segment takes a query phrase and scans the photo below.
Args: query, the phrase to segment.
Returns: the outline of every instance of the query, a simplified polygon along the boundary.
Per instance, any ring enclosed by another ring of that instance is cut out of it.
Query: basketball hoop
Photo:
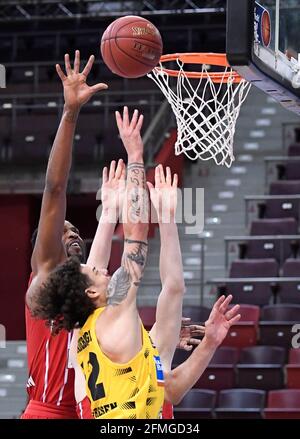
[[[214,159],[216,164],[230,166],[234,160],[233,149],[233,141],[237,119],[242,105],[248,95],[251,85],[229,66],[225,54],[205,53],[178,53],[161,56],[159,65],[152,70],[147,76],[157,84],[167,99],[175,115],[177,124],[177,140],[175,146],[175,155],[183,153],[192,160],[200,159],[205,160]],[[202,64],[200,71],[190,71],[184,70],[185,64]],[[166,69],[162,63],[176,61],[178,70]],[[211,66],[221,66],[221,71],[210,71]]]

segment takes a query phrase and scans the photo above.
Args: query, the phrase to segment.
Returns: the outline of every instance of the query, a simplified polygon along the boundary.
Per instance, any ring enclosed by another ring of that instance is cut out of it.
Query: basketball
[[[270,43],[271,39],[271,22],[269,13],[265,10],[262,16],[262,37],[264,46],[268,47]]]
[[[157,65],[162,54],[163,47],[161,35],[157,28],[148,20],[138,16],[126,16],[117,19],[108,26],[103,35],[101,41],[101,52],[103,60],[109,69],[114,73],[125,78],[137,78],[146,75]]]

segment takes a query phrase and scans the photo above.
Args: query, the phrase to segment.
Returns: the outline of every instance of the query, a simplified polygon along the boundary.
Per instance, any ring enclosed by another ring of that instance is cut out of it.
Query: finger
[[[225,299],[225,295],[222,295],[215,303],[213,307],[213,309],[217,310],[218,312],[221,305],[224,301]]]
[[[102,90],[106,90],[108,87],[108,85],[104,83],[98,83],[92,86],[90,86],[90,90],[92,93],[93,94],[98,92]]]
[[[177,188],[178,184],[178,175],[176,172],[173,177],[173,182],[172,186],[175,188]]]
[[[110,165],[109,174],[108,179],[111,180],[114,178],[115,174],[116,161],[114,160],[113,160]]]
[[[199,345],[201,342],[201,340],[194,338],[190,338],[189,341],[189,345]]]
[[[123,160],[121,159],[119,159],[116,170],[115,174],[115,178],[117,178],[119,180],[121,176],[123,169]]]
[[[108,171],[107,167],[104,167],[102,173],[102,183],[106,183],[108,180]]]
[[[189,329],[192,331],[200,331],[204,329],[205,329],[204,326],[192,324],[193,325],[189,325]]]
[[[147,181],[147,184],[150,194],[153,189],[154,191],[154,187],[152,183]]]
[[[136,130],[140,131],[142,127],[144,118],[145,117],[141,114],[139,117],[136,127]]]
[[[239,310],[240,306],[241,305],[236,305],[228,311],[226,312],[225,316],[227,320],[229,320],[235,316]]]
[[[161,182],[160,175],[160,165],[158,165],[155,169],[155,187],[158,187],[159,186]]]
[[[166,180],[165,182],[165,177],[164,170],[162,165],[159,165],[159,170],[161,183],[164,184],[165,184]]]
[[[186,317],[182,317],[182,326],[184,326],[190,323],[188,322],[191,322],[191,318]]]
[[[124,162],[123,161],[122,171],[121,175],[120,180],[124,180],[125,181],[126,178],[126,167]],[[124,184],[126,183],[124,181]]]
[[[194,348],[193,347],[192,345],[185,344],[183,347],[184,350],[186,351],[190,351]]]
[[[133,113],[133,115],[130,123],[130,127],[133,131],[136,127],[137,121],[138,120],[138,116],[139,114],[137,109],[135,109]]]
[[[56,71],[62,81],[63,81],[67,78],[66,77],[61,68],[59,64],[56,64]]]
[[[170,167],[167,167],[166,170],[166,183],[169,185],[171,185],[172,181],[171,172]]]
[[[72,73],[72,71],[70,63],[70,59],[69,54],[65,54],[65,67],[67,75],[71,75]]]
[[[228,295],[221,305],[219,309],[219,310],[221,313],[225,313],[227,310],[228,306],[231,301],[233,297],[232,295]]]
[[[124,106],[123,111],[123,125],[124,127],[128,127],[129,125],[129,120],[128,107],[126,106]]]
[[[229,325],[231,326],[238,322],[240,320],[241,316],[241,314],[237,314],[237,315],[233,317],[233,318],[228,321]]]
[[[121,131],[122,129],[123,122],[122,120],[121,113],[120,115],[119,111],[115,111],[116,122],[118,127],[118,130]]]
[[[78,50],[75,51],[74,68],[74,73],[79,73],[80,63],[80,51]]]
[[[82,74],[86,76],[87,77],[91,69],[94,62],[95,57],[93,56],[95,55],[91,55],[89,58],[88,62],[87,63],[82,72]]]

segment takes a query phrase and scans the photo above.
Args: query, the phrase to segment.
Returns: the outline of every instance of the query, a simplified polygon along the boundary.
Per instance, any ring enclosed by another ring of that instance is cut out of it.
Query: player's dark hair
[[[88,296],[85,291],[91,284],[89,278],[80,271],[80,262],[78,258],[73,256],[67,259],[67,261],[57,267],[49,276],[46,281],[42,286],[36,301],[33,314],[36,317],[46,320],[51,329],[53,334],[57,334],[62,329],[69,331],[73,329],[82,327],[90,314],[94,311],[95,307],[92,301]]]

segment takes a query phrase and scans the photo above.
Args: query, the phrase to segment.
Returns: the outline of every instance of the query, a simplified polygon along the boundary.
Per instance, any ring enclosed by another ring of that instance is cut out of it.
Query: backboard
[[[243,77],[278,101],[288,109],[300,114],[300,40],[299,36],[300,22],[300,0],[262,0],[258,1],[252,0],[227,0],[227,43],[226,51],[229,64]]]

